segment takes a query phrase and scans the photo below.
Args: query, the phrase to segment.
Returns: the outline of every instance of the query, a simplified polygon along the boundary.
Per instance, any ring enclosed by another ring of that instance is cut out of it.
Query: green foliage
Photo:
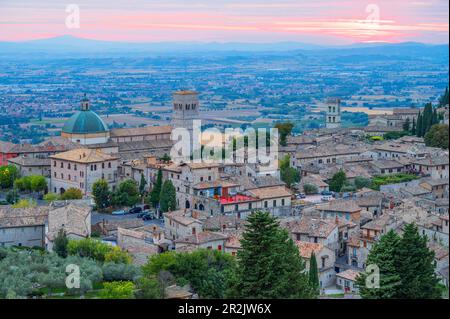
[[[108,244],[104,243],[99,240],[90,238],[78,240],[70,240],[67,246],[67,250],[69,255],[76,255],[82,257],[86,257],[91,258],[100,262],[131,263],[131,258],[127,252],[121,250],[121,248],[117,246],[112,246]]]
[[[410,131],[410,127],[411,123],[409,118],[407,118],[403,124],[402,127],[404,132],[408,132]]]
[[[292,240],[286,230],[281,229],[276,219],[266,212],[256,212],[247,217],[248,224],[241,240],[241,249],[238,253],[238,263],[235,275],[231,278],[227,296],[235,298],[307,298],[315,295],[308,283],[308,276],[305,270],[304,262],[301,258],[297,247]]]
[[[366,284],[367,278],[370,274],[363,272],[357,279],[357,284],[359,287],[361,297],[367,299],[382,299],[395,298],[400,278],[395,263],[396,254],[400,241],[400,237],[391,229],[386,235],[382,236],[378,242],[374,244],[368,256],[366,264],[369,265],[376,265],[379,267],[380,275],[380,287],[376,289],[372,288],[368,288]],[[369,280],[372,285],[374,283]]]
[[[410,132],[406,131],[392,131],[394,132],[389,132],[384,134],[383,137],[386,140],[393,140],[398,139],[404,136],[409,136],[410,134]]]
[[[104,259],[105,262],[109,262],[127,264],[131,264],[132,260],[131,256],[128,253],[117,246],[114,246],[105,254]]]
[[[386,175],[377,175],[372,178],[372,181],[370,187],[371,188],[375,190],[379,190],[381,185],[385,185],[392,184],[408,182],[414,180],[418,178],[417,176],[413,174],[403,173],[396,173],[398,174]]]
[[[357,282],[360,288],[360,293],[363,298],[382,298],[421,299],[440,298],[442,293],[435,272],[434,252],[427,247],[427,238],[419,234],[417,226],[413,224],[406,224],[403,235],[401,238],[392,231],[381,237],[380,241],[376,243],[370,252],[367,261],[367,265],[375,264],[379,267],[380,273],[380,287],[375,289],[366,287],[366,278],[371,274],[365,273],[358,277]]]
[[[298,183],[300,180],[300,175],[297,169],[294,168],[290,166],[290,157],[291,156],[287,155],[280,161],[280,176],[282,181],[285,182],[288,187],[291,187],[294,183]]]
[[[309,195],[313,194],[317,194],[318,192],[318,187],[316,185],[310,184],[306,183],[308,184],[303,185],[303,187],[305,194]]]
[[[133,282],[127,281],[116,281],[114,282],[105,282],[103,286],[105,287],[102,290],[99,295],[101,299],[130,299],[134,298],[134,294],[135,286]]]
[[[112,198],[113,205],[118,206],[128,206],[130,207],[135,205],[139,202],[140,196],[137,183],[133,180],[129,179],[120,183],[117,189],[113,195],[113,200]]]
[[[341,191],[342,192],[355,192],[357,190],[355,185],[349,182],[347,182],[342,186]]]
[[[103,179],[101,179],[94,182],[92,192],[97,209],[102,210],[110,206],[111,202],[111,193],[109,189],[108,183]]]
[[[418,137],[424,137],[429,130],[430,130],[432,126],[439,123],[439,120],[436,109],[433,109],[433,107],[431,103],[427,103],[424,108],[423,113],[419,113],[417,120],[417,133],[416,133]]]
[[[318,271],[318,267],[316,257],[314,251],[311,253],[310,260],[310,265],[308,275],[308,281],[311,288],[317,296],[319,294],[320,290],[319,276]]]
[[[445,106],[449,104],[449,90],[447,86],[444,93],[440,98],[439,101],[439,107],[441,107]]]
[[[446,124],[434,124],[430,129],[425,135],[424,139],[427,146],[434,147],[438,147],[444,149],[448,149],[449,139],[449,126]]]
[[[53,251],[59,256],[63,258],[66,258],[68,254],[67,248],[69,240],[68,239],[66,233],[63,229],[60,229],[57,236],[55,237],[53,245]]]
[[[19,179],[19,172],[15,165],[5,165],[4,166],[0,166],[0,188],[6,189],[12,187],[14,182],[18,177]]]
[[[142,196],[144,194],[146,185],[147,183],[145,179],[144,174],[141,173],[140,181],[139,186],[139,192]]]
[[[198,294],[202,298],[224,298],[226,287],[230,275],[235,265],[235,259],[231,255],[218,251],[200,249],[190,253],[185,253],[167,252],[151,256],[147,264],[143,266],[143,274],[147,279],[158,278],[160,286],[168,286],[164,283],[171,280],[168,273],[172,275],[177,284],[183,286],[188,283]]]
[[[159,299],[164,298],[164,293],[160,284],[160,283],[157,278],[153,277],[148,278],[144,277],[140,277],[136,282],[136,288],[135,297],[138,299]]]
[[[166,180],[163,184],[161,191],[160,198],[160,208],[162,212],[166,212],[175,210],[176,208],[176,192],[175,188],[170,180]]]
[[[6,248],[0,248],[0,298],[10,297],[21,298],[42,294],[42,290],[49,294],[56,290],[73,294],[80,294],[92,288],[93,284],[102,281],[102,271],[95,261],[86,258],[82,258],[75,256],[69,256],[66,258],[61,258],[55,253],[48,253],[38,250]],[[66,273],[66,265],[73,264],[80,266],[80,289],[67,289],[65,285]]]
[[[285,122],[287,123],[277,123],[275,126],[278,130],[280,141],[280,145],[282,146],[286,146],[287,140],[287,136],[291,134],[294,126],[294,124],[290,122]]]
[[[6,196],[6,199],[7,203],[12,204],[14,204],[18,202],[20,198],[17,190],[15,189],[9,190]]]
[[[76,188],[68,188],[64,193],[60,195],[60,199],[63,200],[73,200],[82,199],[83,195],[81,190]]]
[[[332,191],[337,192],[341,192],[342,187],[343,187],[347,180],[345,172],[342,169],[333,175],[333,176],[329,184],[329,189]]]
[[[400,277],[400,284],[397,290],[398,297],[405,299],[417,299],[440,298],[440,291],[438,287],[438,278],[436,277],[435,270],[434,252],[427,247],[427,237],[419,234],[417,226],[413,224],[409,224],[405,226],[403,235],[400,241],[398,249],[396,251],[395,265]]]
[[[359,176],[355,178],[354,183],[354,184],[357,189],[361,189],[365,187],[369,187],[371,184],[371,179],[360,176]]]
[[[48,203],[50,203],[59,199],[59,198],[58,194],[51,192],[48,193],[43,196],[43,199]]]
[[[31,199],[22,199],[11,206],[14,208],[25,208],[36,207],[37,204],[36,201],[35,201]]]
[[[150,204],[155,208],[157,208],[160,201],[160,197],[162,185],[162,171],[163,170],[159,169],[157,175],[157,179],[153,186],[152,190],[146,199],[146,203]]]
[[[104,281],[135,281],[139,277],[141,273],[140,268],[136,266],[131,264],[121,263],[109,262],[105,262],[102,267],[103,277]]]
[[[41,192],[46,190],[47,188],[47,183],[46,178],[40,175],[28,175],[30,176],[26,176],[16,179],[14,182],[14,188],[16,188],[21,191],[26,191]]]

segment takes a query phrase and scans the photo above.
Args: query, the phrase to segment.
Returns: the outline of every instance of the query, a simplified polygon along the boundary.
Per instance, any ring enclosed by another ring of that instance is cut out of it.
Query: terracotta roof
[[[358,276],[361,272],[357,271],[353,269],[348,269],[344,271],[336,274],[336,276],[352,281],[355,281]]]
[[[48,158],[43,158],[29,157],[19,156],[17,157],[8,159],[8,162],[22,166],[50,166],[52,161]]]
[[[33,226],[44,225],[48,216],[49,210],[49,206],[42,206],[26,208],[14,208],[11,206],[0,207],[0,228],[17,227]]]
[[[124,128],[112,129],[110,132],[110,136],[115,138],[122,137],[126,137],[146,135],[166,134],[170,134],[172,131],[172,126],[168,125],[164,126],[148,126],[136,128]]]
[[[312,252],[314,252],[316,256],[323,248],[323,245],[319,243],[315,243],[302,241],[296,241],[296,244],[299,250],[300,255],[304,258],[306,259],[310,259]]]
[[[196,245],[211,242],[209,241],[225,240],[229,237],[228,236],[224,234],[215,232],[205,231],[193,235],[187,236],[187,237],[176,240],[175,239],[175,243],[181,243],[192,244]]]
[[[333,200],[324,204],[320,204],[316,205],[316,208],[321,211],[346,212],[347,212],[351,213],[361,211],[361,209],[354,200]]]
[[[179,90],[181,91],[177,91],[172,94],[176,95],[194,95],[199,94],[195,91],[191,90]]]
[[[81,149],[76,149],[50,156],[50,158],[55,159],[70,161],[80,163],[92,163],[108,161],[115,160],[119,158],[114,156],[107,154],[100,150],[91,149],[83,148],[79,148]]]
[[[239,186],[239,184],[226,181],[222,180],[215,180],[217,181],[209,182],[202,182],[198,183],[193,186],[194,189],[205,189],[221,187],[235,187]]]
[[[284,186],[270,186],[272,187],[267,187],[252,189],[247,192],[251,193],[254,196],[260,199],[267,199],[283,197],[289,197],[293,194]]]
[[[185,226],[187,226],[193,223],[198,223],[202,224],[202,222],[201,221],[190,216],[183,210],[179,210],[177,211],[170,212],[164,214],[165,217]]]
[[[62,224],[67,235],[76,235],[81,237],[85,237],[89,236],[91,230],[90,227],[90,220],[91,208],[89,205],[69,202],[61,207],[54,207],[49,211],[48,220],[48,232],[46,236],[52,241],[57,235]]]
[[[334,229],[338,227],[338,226],[334,221],[326,219],[320,219],[312,218],[309,216],[304,216],[298,220],[290,221],[286,226],[291,233],[305,234],[311,237],[318,237],[325,238],[329,236]]]
[[[4,141],[0,141],[0,153],[9,153],[11,149],[12,148],[16,145],[15,144],[8,142]]]

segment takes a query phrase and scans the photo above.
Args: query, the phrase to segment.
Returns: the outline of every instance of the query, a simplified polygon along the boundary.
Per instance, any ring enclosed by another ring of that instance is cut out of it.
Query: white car
[[[124,210],[116,210],[118,211],[114,211],[110,214],[115,215],[125,215],[126,213],[126,211]]]
[[[322,201],[329,201],[333,199],[333,196],[331,195],[323,195],[321,198]]]

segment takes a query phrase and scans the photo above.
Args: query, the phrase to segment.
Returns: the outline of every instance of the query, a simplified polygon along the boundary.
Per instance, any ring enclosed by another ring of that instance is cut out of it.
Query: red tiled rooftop
[[[220,203],[223,204],[229,204],[241,202],[253,201],[256,199],[254,198],[249,196],[238,194],[239,195],[228,196],[224,197],[224,196],[219,197]]]

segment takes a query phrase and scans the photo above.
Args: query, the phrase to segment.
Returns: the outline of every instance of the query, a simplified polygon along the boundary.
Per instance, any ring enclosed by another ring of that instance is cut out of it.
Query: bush
[[[112,246],[97,239],[87,238],[88,239],[74,240],[70,240],[67,246],[67,250],[69,255],[76,255],[82,257],[87,257],[102,262],[131,263],[131,256],[127,252],[123,251],[120,247],[116,246]]]
[[[316,185],[310,184],[305,184],[303,187],[305,194],[309,194],[307,195],[313,194],[317,194],[318,192],[318,187]]]
[[[58,194],[50,192],[46,194],[43,197],[44,200],[48,203],[50,203],[54,201],[58,200]]]
[[[103,265],[102,269],[103,273],[103,279],[106,281],[135,281],[140,274],[140,269],[134,265],[128,264],[119,264],[111,262],[108,262]]]
[[[30,199],[24,199],[20,200],[11,207],[16,208],[23,208],[36,207],[36,205],[37,205],[35,201]]]
[[[135,287],[133,283],[129,281],[115,281],[117,282],[104,283],[104,287],[98,296],[103,299],[129,299],[134,298],[134,291]]]
[[[60,199],[63,200],[73,200],[82,199],[83,195],[81,190],[76,188],[68,188],[64,193],[60,195]]]
[[[385,185],[401,183],[408,182],[414,180],[418,178],[416,175],[412,174],[402,173],[397,173],[399,174],[387,175],[377,175],[372,178],[372,181],[370,187],[371,188],[375,190],[379,190],[381,185]]]

